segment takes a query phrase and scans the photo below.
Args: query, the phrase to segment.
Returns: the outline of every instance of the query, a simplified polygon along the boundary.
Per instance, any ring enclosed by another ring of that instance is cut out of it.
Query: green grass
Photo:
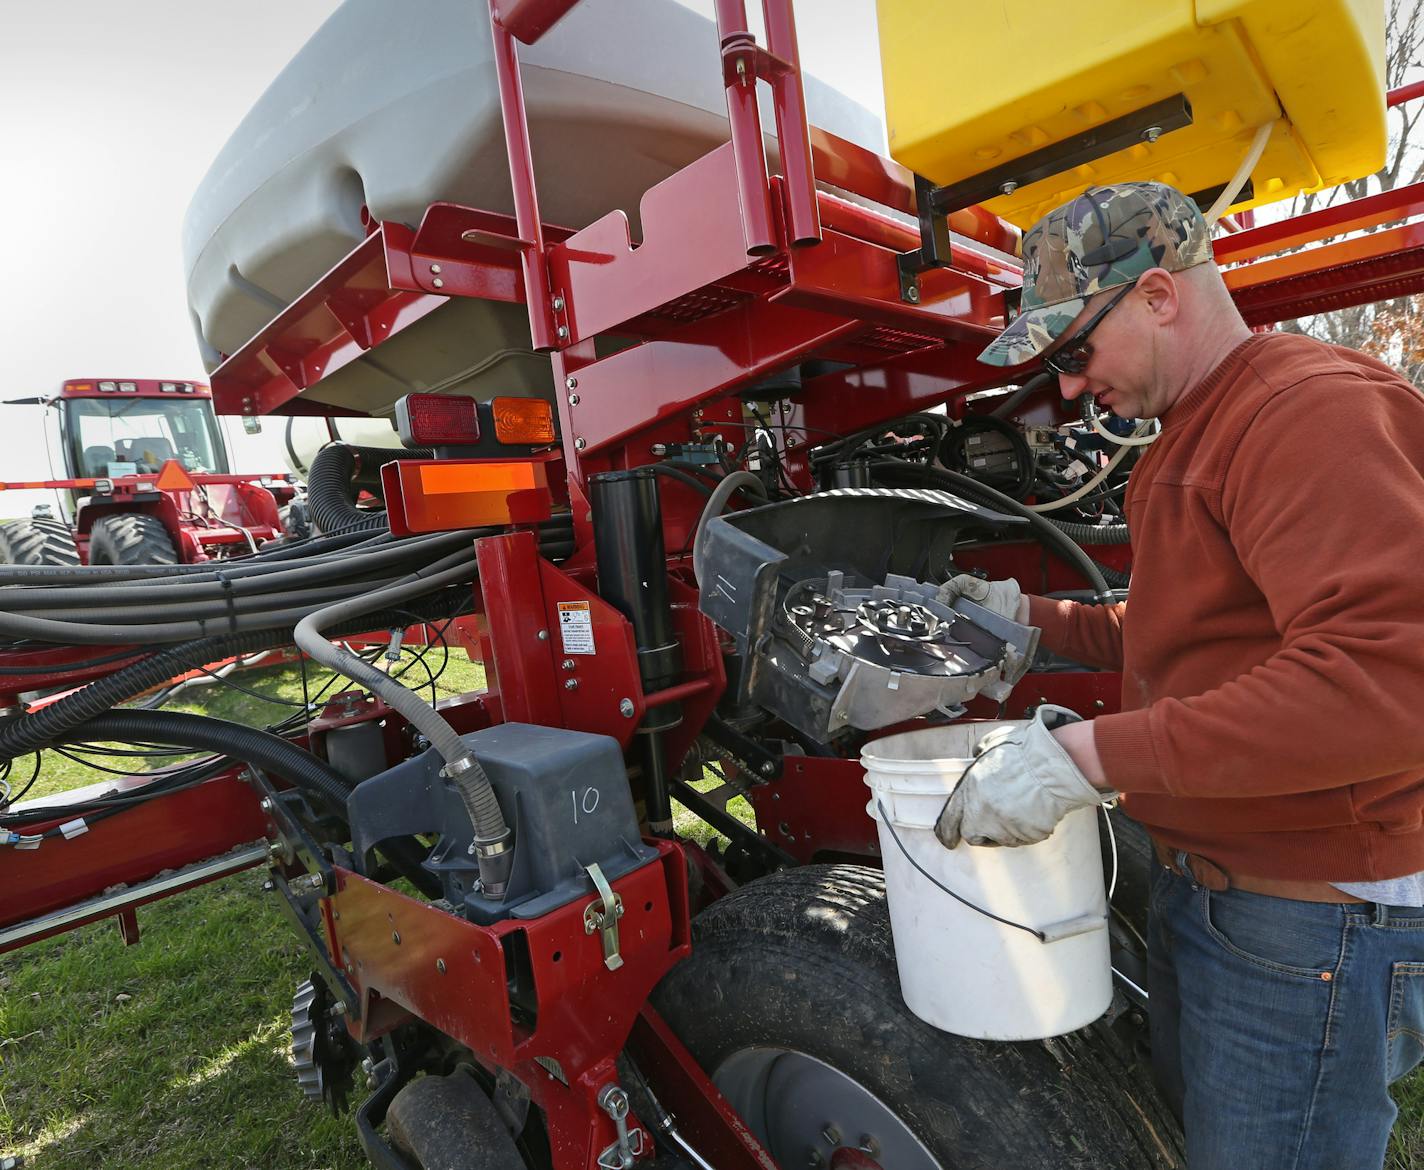
[[[290,1003],[294,989],[310,972],[310,960],[271,895],[261,891],[261,872],[240,874],[140,910],[141,943],[125,948],[111,919],[0,958],[0,1155],[24,1155],[32,1170],[92,1170],[96,1167],[195,1170],[265,1167],[274,1170],[355,1170],[366,1166],[351,1119],[304,1102],[293,1078],[288,1052]],[[1386,1170],[1424,1170],[1424,1073],[1417,1072],[1396,1087],[1401,1111]],[[190,691],[174,707],[260,724],[282,719],[290,710],[215,685]],[[235,682],[289,702],[302,697],[298,673],[291,667],[241,672]],[[96,774],[51,753],[33,793],[55,792],[94,782]],[[480,687],[483,675],[457,650],[436,687],[443,698]],[[678,805],[678,830],[705,841],[714,834]],[[728,809],[748,821],[751,809],[738,797]]]

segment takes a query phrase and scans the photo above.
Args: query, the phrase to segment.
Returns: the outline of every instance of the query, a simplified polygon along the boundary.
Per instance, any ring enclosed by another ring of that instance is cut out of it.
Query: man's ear
[[[1174,321],[1180,309],[1180,284],[1173,274],[1160,267],[1147,270],[1137,281],[1137,291],[1143,295],[1152,316],[1159,324],[1168,324]]]

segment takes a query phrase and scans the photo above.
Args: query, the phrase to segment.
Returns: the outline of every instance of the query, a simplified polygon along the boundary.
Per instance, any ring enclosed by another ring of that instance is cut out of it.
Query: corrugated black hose
[[[109,711],[69,730],[62,736],[64,742],[113,740],[155,743],[215,752],[283,778],[345,820],[347,799],[352,789],[346,778],[313,754],[275,734],[228,721],[188,713],[153,711]],[[431,897],[442,893],[438,880],[419,866],[425,848],[409,838],[383,842],[380,849],[397,869]]]
[[[313,460],[307,481],[308,499],[312,523],[317,531],[380,529],[388,527],[385,511],[363,511],[355,503],[359,487],[379,488],[378,470],[381,465],[397,459],[431,459],[436,456],[431,449],[402,450],[359,446],[342,443],[332,443],[321,449]]]

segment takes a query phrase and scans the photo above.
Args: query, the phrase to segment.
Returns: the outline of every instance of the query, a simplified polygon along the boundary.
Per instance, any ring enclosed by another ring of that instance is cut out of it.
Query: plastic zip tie
[[[238,633],[238,627],[236,617],[234,584],[223,570],[219,569],[214,571],[214,577],[220,583],[227,606],[227,614],[229,626],[229,633]]]

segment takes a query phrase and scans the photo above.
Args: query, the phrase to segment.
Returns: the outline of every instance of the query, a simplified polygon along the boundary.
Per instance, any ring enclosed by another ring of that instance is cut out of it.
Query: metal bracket
[[[618,1139],[599,1154],[598,1165],[603,1170],[628,1170],[644,1152],[644,1131],[636,1127],[630,1130],[627,1123],[630,1107],[628,1093],[616,1084],[611,1082],[600,1090],[597,1100],[599,1107],[611,1117],[617,1129]]]
[[[605,966],[611,971],[619,969],[624,962],[619,949],[618,919],[622,917],[624,910],[621,896],[612,889],[597,862],[585,867],[599,894],[599,898],[584,908],[584,923],[586,935],[601,932]]]
[[[919,304],[921,297],[919,275],[932,268],[949,267],[951,260],[951,241],[947,218],[935,206],[936,186],[918,172],[914,175],[917,210],[922,245],[918,250],[897,254],[897,263],[901,300],[911,304]]]
[[[1190,104],[1184,95],[1178,94],[1017,158],[991,170],[933,190],[929,203],[935,212],[942,215],[1012,193],[1019,188],[1107,156],[1142,142],[1153,143],[1170,131],[1192,124],[1193,118]]]

